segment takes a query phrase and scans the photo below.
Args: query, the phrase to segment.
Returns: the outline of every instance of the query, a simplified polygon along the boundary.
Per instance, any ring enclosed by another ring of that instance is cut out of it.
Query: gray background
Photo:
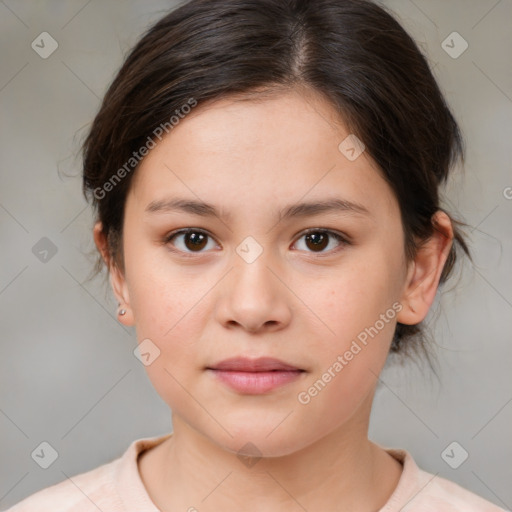
[[[144,369],[132,353],[136,345],[134,332],[115,321],[115,302],[100,279],[86,282],[93,260],[86,253],[93,248],[91,214],[81,194],[78,146],[126,52],[149,25],[175,4],[167,1],[42,1],[0,0],[1,53],[0,74],[0,234],[0,311],[2,356],[0,360],[0,506],[4,509],[37,490],[117,458],[135,438],[164,434],[172,428],[169,410],[150,385]],[[512,159],[512,0],[392,0],[386,1],[426,53],[467,140],[467,161],[464,172],[456,172],[447,189],[445,205],[468,222],[475,264],[465,263],[454,291],[444,291],[429,317],[439,351],[439,381],[428,371],[409,364],[402,368],[392,364],[383,372],[371,420],[371,436],[377,443],[409,449],[421,468],[454,481],[507,509],[512,507],[511,467],[512,379],[510,369],[512,350],[512,300],[511,235]],[[30,454],[45,440],[59,452],[59,458],[46,471],[35,463]],[[451,442],[457,441],[470,455],[458,469],[452,469],[440,455]],[[30,46],[43,30],[58,42],[58,50],[44,60]],[[457,59],[447,54],[441,43],[456,30],[470,45]],[[37,252],[49,241],[56,246],[57,254]]]

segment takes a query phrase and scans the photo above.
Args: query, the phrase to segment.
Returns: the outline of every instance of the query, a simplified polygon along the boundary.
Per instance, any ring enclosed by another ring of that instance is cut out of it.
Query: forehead
[[[181,120],[144,159],[137,170],[131,187],[146,207],[148,202],[163,199],[164,192],[175,192],[178,188],[180,197],[185,193],[190,198],[208,197],[227,204],[237,196],[244,199],[245,206],[249,207],[252,200],[260,208],[275,203],[287,204],[302,197],[312,199],[338,190],[345,200],[367,204],[369,209],[393,207],[393,194],[373,160],[364,152],[354,160],[347,158],[345,141],[351,141],[351,135],[333,106],[319,95],[290,91],[285,93],[253,98],[227,98],[199,106]]]
[[[279,148],[286,150],[293,147],[309,149],[323,139],[325,146],[336,141],[328,139],[334,135],[336,139],[347,131],[341,118],[330,103],[322,96],[307,89],[293,89],[286,92],[269,92],[247,95],[239,95],[209,102],[196,108],[169,134],[169,140],[174,132],[174,139],[188,138],[196,151],[235,153],[243,151],[260,150],[264,147],[271,147],[274,152]],[[287,154],[289,159],[293,158],[293,154]],[[309,144],[304,144],[306,138]]]

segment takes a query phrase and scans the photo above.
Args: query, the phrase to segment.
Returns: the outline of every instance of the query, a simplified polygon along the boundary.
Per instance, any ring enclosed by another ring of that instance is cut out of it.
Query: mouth
[[[263,357],[257,359],[253,359],[237,357],[228,359],[209,367],[206,367],[206,370],[231,389],[242,394],[261,394],[269,392],[288,383],[292,382],[298,379],[306,372],[305,370],[276,359]]]
[[[267,357],[261,357],[256,359],[252,359],[243,357],[234,357],[222,361],[206,369],[224,371],[253,372],[287,371],[305,371],[297,367],[286,363],[278,359]]]

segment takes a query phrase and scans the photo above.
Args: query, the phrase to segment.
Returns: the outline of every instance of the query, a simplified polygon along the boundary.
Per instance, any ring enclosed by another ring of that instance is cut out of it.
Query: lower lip
[[[303,372],[299,370],[293,371],[279,371],[257,372],[229,371],[209,369],[220,380],[236,391],[241,393],[250,394],[261,394],[275,389],[281,386],[294,381],[298,379]]]

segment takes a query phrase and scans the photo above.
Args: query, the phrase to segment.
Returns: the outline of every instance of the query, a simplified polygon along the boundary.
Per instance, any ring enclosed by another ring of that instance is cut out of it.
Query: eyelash
[[[335,238],[340,244],[337,248],[327,251],[313,252],[315,251],[306,251],[312,254],[315,254],[321,257],[325,255],[331,255],[341,250],[346,246],[351,245],[351,242],[344,236],[332,230],[319,228],[312,228],[302,232],[297,239],[298,240],[309,234],[316,233],[322,233],[327,234],[331,237]],[[177,230],[168,234],[164,237],[164,242],[167,246],[176,236],[191,233],[197,233],[202,234],[212,239],[215,239],[207,232],[198,228],[187,228],[183,229]],[[195,257],[203,253],[205,251],[182,251],[182,250],[174,248],[170,250],[180,253],[186,257]]]

